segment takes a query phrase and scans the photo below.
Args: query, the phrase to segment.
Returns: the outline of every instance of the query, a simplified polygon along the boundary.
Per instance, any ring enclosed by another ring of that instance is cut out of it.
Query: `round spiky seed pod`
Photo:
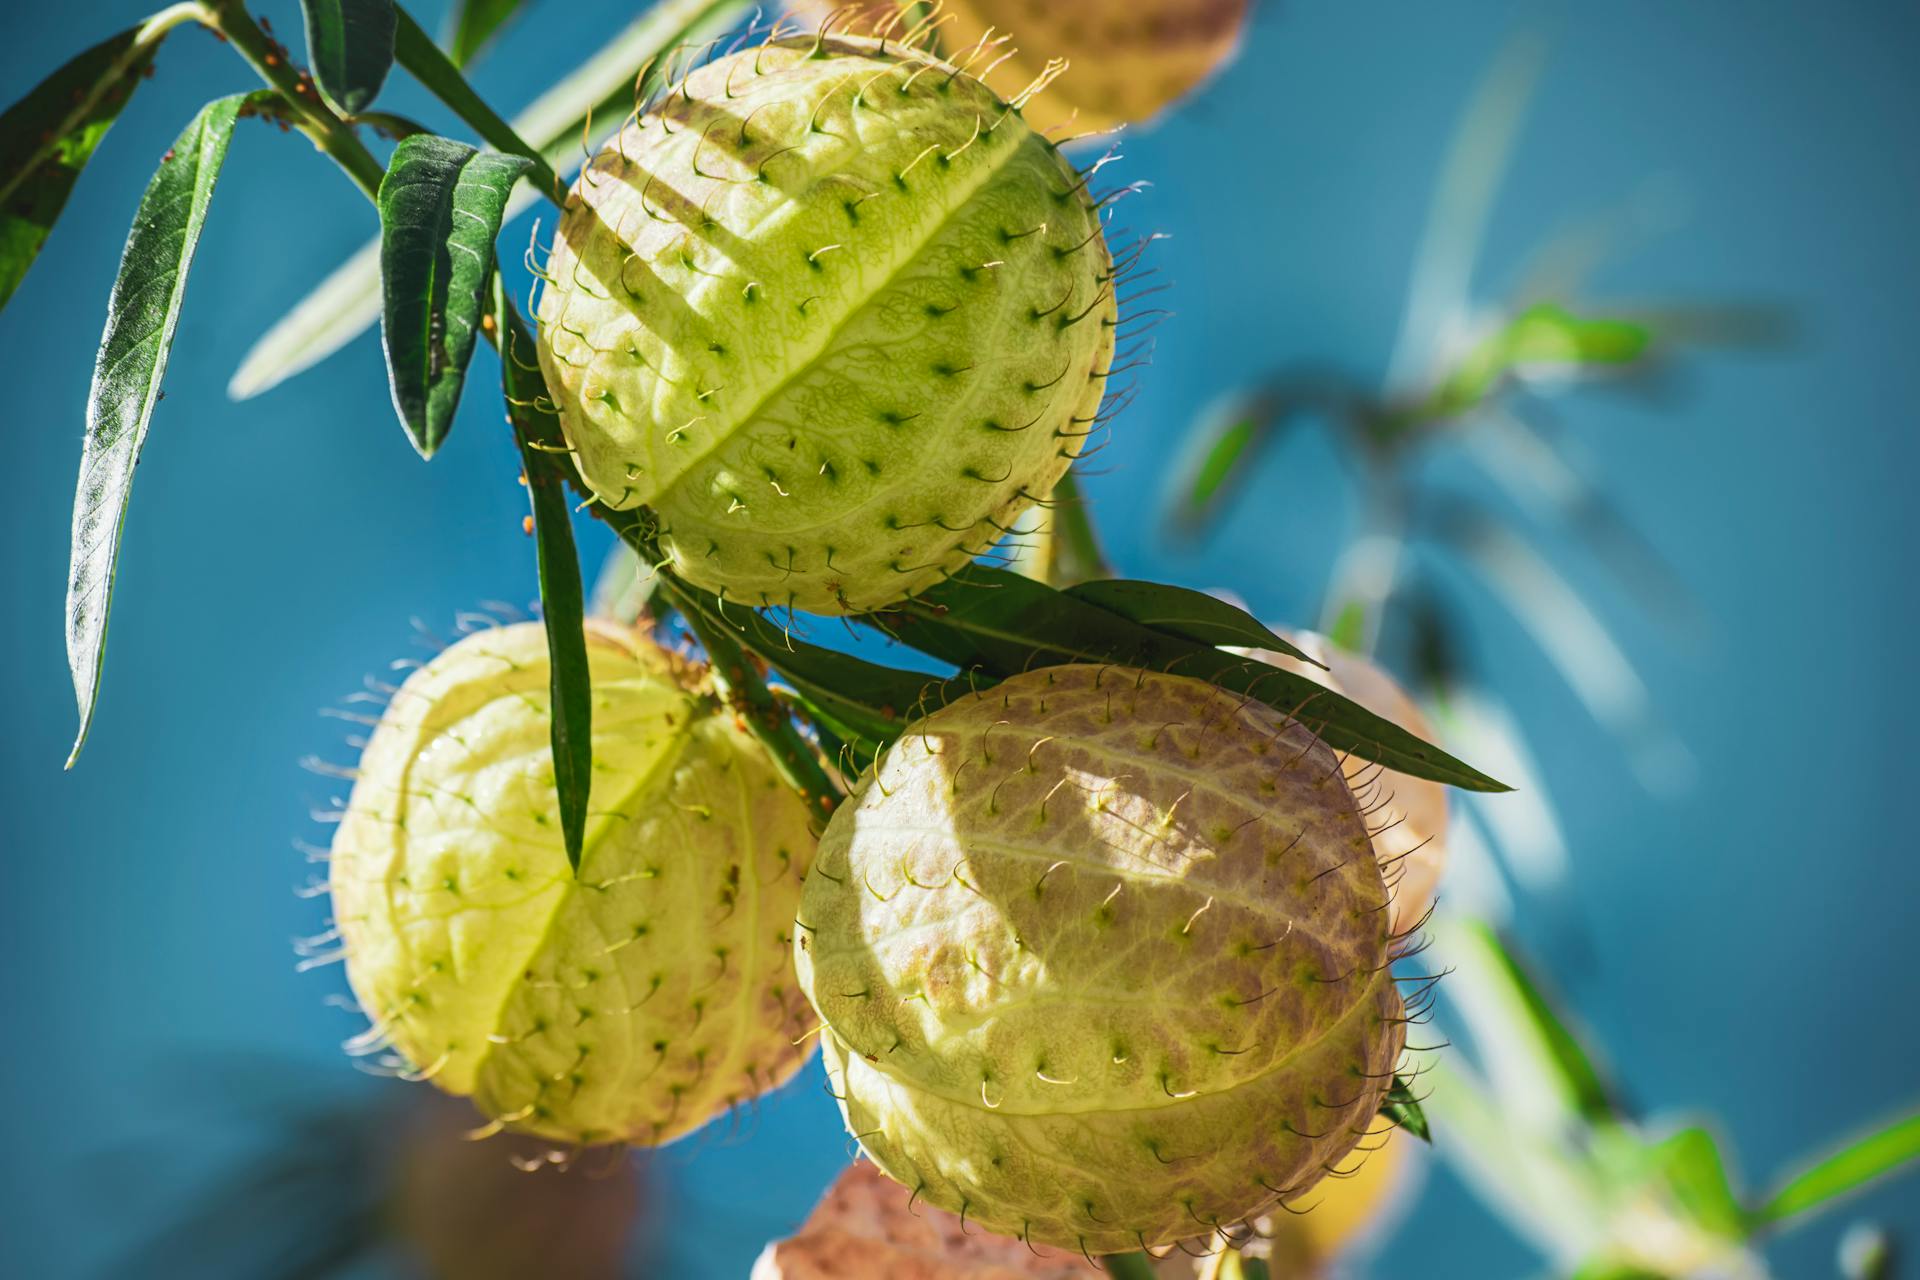
[[[499,1125],[575,1143],[665,1143],[788,1078],[802,1063],[806,1008],[791,971],[789,931],[814,843],[804,805],[729,711],[690,686],[698,673],[630,631],[589,623],[594,779],[579,873],[565,857],[550,749],[549,663],[543,626],[529,623],[473,633],[406,679],[372,733],[332,849],[330,884],[352,989],[374,1025],[370,1032],[442,1089],[471,1099]]]
[[[1048,74],[1048,63],[1060,59],[1068,65],[1022,108],[1024,118],[1037,130],[1062,137],[1146,122],[1186,96],[1229,60],[1237,48],[1248,7],[1247,0],[941,0],[933,19],[941,46],[1006,97]],[[801,21],[852,29],[909,30],[916,7],[884,0],[849,6],[826,0],[806,0],[798,6]]]
[[[748,603],[839,614],[886,606],[938,581],[992,545],[1033,500],[1045,497],[1095,427],[1117,324],[1113,267],[1085,181],[982,83],[898,41],[813,36],[778,39],[702,66],[628,127],[587,167],[569,198],[539,303],[541,363],[584,479],[606,504],[652,509],[661,553],[685,579]]]
[[[1393,929],[1397,936],[1418,929],[1433,906],[1447,862],[1449,805],[1446,786],[1433,780],[1414,777],[1353,757],[1343,767],[1374,831],[1374,846],[1391,890]],[[1274,651],[1246,651],[1253,657],[1312,679],[1425,740],[1436,736],[1426,716],[1398,682],[1372,660],[1348,650],[1316,632],[1274,629],[1323,666],[1315,667]]]
[[[848,1127],[880,1168],[933,1204],[1006,1235],[1097,1253],[1160,1245],[1239,1221],[1305,1189],[1369,1131],[1402,1046],[1402,1006],[1389,969],[1386,888],[1336,755],[1303,727],[1266,707],[1189,678],[1106,667],[1064,666],[1028,673],[941,709],[906,731],[831,820],[805,887],[796,933],[799,979],[825,1023],[823,1054]]]

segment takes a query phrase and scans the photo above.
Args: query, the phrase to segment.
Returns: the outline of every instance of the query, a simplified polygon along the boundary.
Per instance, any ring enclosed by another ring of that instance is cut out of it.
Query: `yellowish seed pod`
[[[665,1143],[786,1079],[801,1065],[807,1011],[791,970],[789,931],[814,844],[805,807],[727,708],[690,686],[695,673],[632,631],[590,623],[594,774],[584,847],[577,875],[564,853],[550,749],[549,665],[544,627],[530,622],[477,633],[450,647],[405,680],[372,734],[332,850],[331,887],[350,983],[375,1032],[421,1075],[449,1093],[468,1096],[500,1126],[577,1143]]]

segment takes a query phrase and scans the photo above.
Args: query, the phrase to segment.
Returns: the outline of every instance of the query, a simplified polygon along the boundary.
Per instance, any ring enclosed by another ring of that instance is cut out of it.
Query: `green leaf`
[[[1325,666],[1239,608],[1213,596],[1179,586],[1139,580],[1105,579],[1081,583],[1063,592],[1142,625],[1206,645],[1247,647],[1278,652],[1320,668]]]
[[[172,23],[156,19],[105,40],[70,60],[0,116],[0,308],[11,298],[43,246],[82,170],[148,70],[159,44]]]
[[[671,50],[701,46],[732,28],[753,8],[752,0],[660,0],[573,72],[512,120],[510,129],[536,146],[551,166],[578,166],[584,143],[596,147],[618,128],[636,100],[659,91],[678,62]],[[228,395],[237,401],[250,398],[327,358],[380,319],[379,249],[377,240],[346,261],[251,348],[228,385]],[[509,221],[542,197],[525,183],[509,198],[505,220]]]
[[[1330,745],[1402,772],[1474,790],[1501,791],[1506,786],[1309,678],[1129,621],[1123,616],[1020,575],[975,564],[894,609],[861,619],[884,633],[972,673],[1000,679],[1039,666],[1075,663],[1108,663],[1166,671],[1198,678],[1250,696],[1303,721]]]
[[[1712,1134],[1702,1127],[1691,1127],[1672,1134],[1653,1147],[1651,1154],[1655,1170],[1693,1223],[1732,1240],[1744,1239],[1748,1231],[1748,1216],[1734,1192],[1717,1143]]]
[[[1649,1270],[1637,1263],[1610,1258],[1595,1258],[1583,1263],[1573,1274],[1570,1280],[1673,1280],[1662,1272]]]
[[[1349,600],[1342,606],[1327,633],[1328,638],[1336,647],[1351,653],[1358,653],[1363,650],[1367,616],[1365,605],[1357,600]]]
[[[67,649],[81,721],[67,767],[71,767],[89,731],[97,696],[119,543],[134,473],[160,389],[191,263],[238,114],[249,95],[235,95],[207,104],[175,141],[152,178],[139,205],[114,287],[90,392],[85,440],[73,515],[71,561],[66,610]]]
[[[444,43],[450,58],[456,66],[466,67],[521,6],[522,0],[456,0],[445,23],[446,37]]]
[[[558,201],[562,196],[562,187],[541,151],[527,142],[474,91],[453,62],[404,9],[395,7],[398,24],[394,52],[401,65],[499,152],[523,157],[532,171],[529,179],[539,192]]]
[[[570,865],[579,870],[591,783],[591,686],[585,638],[582,579],[573,538],[564,469],[553,465],[554,455],[545,451],[562,446],[558,419],[544,406],[546,387],[534,359],[535,343],[510,303],[496,271],[491,285],[493,313],[499,335],[504,398],[521,456],[531,502],[543,614],[550,654],[551,752],[564,841]]]
[[[487,309],[487,289],[494,265],[494,245],[510,188],[529,166],[523,158],[489,153],[436,135],[420,134],[399,142],[377,196],[382,226],[383,337],[393,402],[420,456],[431,458],[452,426],[480,323]]]
[[[1379,1114],[1424,1143],[1432,1144],[1430,1130],[1419,1100],[1406,1080],[1396,1074]]]
[[[716,596],[674,578],[671,591],[679,601],[731,635],[742,646],[757,655],[792,685],[806,709],[861,757],[848,763],[850,773],[865,765],[913,721],[932,712],[971,687],[964,679],[950,679],[888,667],[818,646],[792,635],[759,612],[736,605],[728,609]]]
[[[1536,304],[1512,319],[1504,328],[1485,339],[1464,358],[1437,387],[1417,416],[1423,419],[1452,417],[1481,405],[1494,394],[1517,366],[1555,364],[1574,368],[1627,365],[1643,357],[1651,343],[1651,334],[1643,324],[1603,318],[1581,318],[1553,304]]]
[[[357,113],[369,107],[380,91],[395,59],[396,10],[391,0],[302,0],[309,55],[315,80],[324,94],[347,115]]]
[[[1837,1151],[1789,1180],[1757,1213],[1758,1222],[1774,1225],[1827,1206],[1832,1200],[1891,1173],[1920,1156],[1920,1111],[1916,1111]]]
[[[1460,926],[1460,937],[1477,946],[1494,973],[1504,978],[1523,1016],[1545,1054],[1562,1094],[1581,1117],[1591,1121],[1611,1120],[1616,1111],[1610,1088],[1580,1040],[1561,1017],[1552,1002],[1521,958],[1507,946],[1496,930],[1483,922],[1468,919]]]
[[[1107,1256],[1102,1261],[1108,1274],[1116,1280],[1154,1280],[1158,1274],[1150,1257],[1142,1251]]]

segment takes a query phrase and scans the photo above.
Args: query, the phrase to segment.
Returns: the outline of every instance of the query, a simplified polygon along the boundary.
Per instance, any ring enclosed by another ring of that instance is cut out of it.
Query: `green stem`
[[[370,199],[375,199],[386,170],[343,119],[334,113],[321,99],[311,79],[291,62],[285,49],[272,40],[247,12],[242,0],[207,0],[203,8],[207,25],[226,39],[271,88],[278,90],[292,111],[292,123],[311,139],[316,147],[340,165]]]
[[[497,150],[527,158],[533,166],[527,175],[533,186],[555,204],[564,206],[564,188],[543,155],[531,146],[472,89],[461,72],[433,40],[404,9],[396,6],[395,56],[398,63]]]
[[[680,612],[708,654],[715,682],[722,696],[740,713],[749,731],[766,747],[786,781],[800,794],[822,824],[844,797],[823,767],[815,751],[800,734],[789,710],[772,694],[724,623],[709,616],[695,600],[681,591],[675,579],[665,570],[655,567],[661,576],[660,589]]]

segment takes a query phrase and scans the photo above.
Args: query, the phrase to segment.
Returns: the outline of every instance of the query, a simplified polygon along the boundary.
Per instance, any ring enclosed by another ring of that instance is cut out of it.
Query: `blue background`
[[[1496,296],[1533,244],[1659,178],[1684,198],[1685,223],[1605,267],[1596,297],[1766,298],[1792,307],[1798,335],[1786,351],[1690,358],[1681,392],[1652,403],[1584,392],[1561,406],[1610,493],[1698,596],[1709,624],[1683,643],[1637,615],[1575,554],[1568,562],[1636,656],[1665,721],[1701,761],[1690,790],[1653,795],[1510,619],[1462,579],[1474,654],[1527,723],[1573,844],[1573,872],[1555,909],[1517,919],[1646,1109],[1711,1113],[1757,1185],[1810,1150],[1920,1097],[1920,1056],[1904,972],[1920,881],[1910,822],[1916,507],[1920,238],[1920,17],[1912,4],[1634,3],[1569,7],[1296,2],[1263,6],[1240,61],[1184,112],[1127,144],[1125,176],[1153,180],[1124,220],[1172,234],[1154,255],[1173,288],[1154,363],[1088,487],[1123,572],[1238,590],[1265,616],[1312,622],[1349,505],[1333,453],[1311,438],[1270,458],[1221,535],[1194,549],[1169,550],[1145,518],[1195,409],[1277,366],[1322,360],[1371,379],[1385,372],[1430,189],[1453,122],[1496,49],[1521,24],[1548,35],[1551,60],[1494,216],[1478,286]],[[218,1124],[182,1125],[192,1091],[286,1058],[327,1089],[359,1087],[336,1043],[357,1028],[321,998],[344,987],[337,969],[296,976],[288,939],[320,929],[325,906],[290,894],[307,870],[289,840],[325,838],[306,817],[334,788],[295,766],[309,752],[346,760],[337,725],[315,714],[410,646],[410,617],[444,632],[457,610],[535,594],[515,460],[495,402],[475,393],[447,450],[422,466],[396,428],[373,336],[262,398],[236,406],[221,391],[250,341],[373,229],[365,201],[299,138],[243,126],[216,199],[128,523],[101,713],[80,767],[61,773],[74,719],[59,626],[71,495],[94,345],[128,221],[153,163],[203,99],[249,86],[246,69],[202,33],[182,29],[85,176],[41,261],[0,319],[10,480],[0,511],[0,813],[0,1024],[10,1041],[0,1056],[0,1272],[90,1274],[151,1225],[216,1154]],[[741,1276],[761,1243],[799,1218],[848,1149],[812,1074],[759,1109],[746,1138],[700,1137],[655,1159],[659,1201],[675,1223],[659,1275]],[[1524,1275],[1530,1255],[1438,1172],[1378,1272],[1438,1276]],[[628,17],[630,5],[541,0],[474,76],[493,101],[517,107]],[[66,56],[141,15],[138,0],[43,6],[8,2],[0,51],[0,97],[12,101]],[[1840,1214],[1773,1247],[1782,1275],[1829,1275]],[[1857,1204],[1858,1211],[1920,1229],[1920,1194],[1911,1178]],[[125,1194],[105,1195],[96,1159],[156,1133]],[[399,76],[381,105],[445,119]],[[284,33],[299,31],[295,5],[264,5]]]

